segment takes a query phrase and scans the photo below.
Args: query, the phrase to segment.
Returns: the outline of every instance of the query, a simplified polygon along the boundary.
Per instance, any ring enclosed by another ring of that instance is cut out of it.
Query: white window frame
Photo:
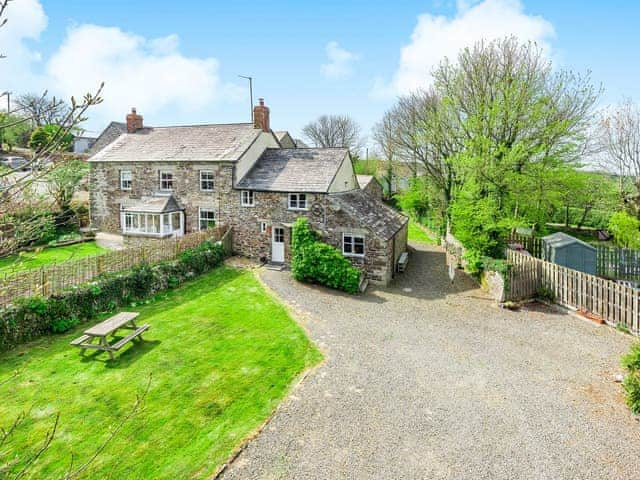
[[[120,189],[124,191],[128,191],[132,190],[132,184],[133,176],[132,171],[128,170],[121,170],[120,173]],[[124,182],[128,182],[128,187],[124,187]],[[128,179],[125,179],[125,174],[128,174]]]
[[[181,235],[183,230],[184,216],[182,212],[176,211],[175,212],[161,213],[135,212],[121,212],[121,229],[123,234],[128,234],[161,238],[173,235]]]
[[[364,257],[365,255],[366,247],[365,249],[366,241],[365,236],[360,234],[356,234],[347,232],[344,232],[342,236],[342,252],[344,256],[355,257]],[[362,243],[362,253],[355,253],[356,239],[361,239]],[[350,237],[350,241],[348,244],[346,241],[346,237]],[[347,245],[349,245],[351,251],[347,251]]]
[[[202,226],[202,222],[203,220],[209,222],[211,221],[211,219],[207,217],[208,218],[203,218],[202,214],[205,212],[209,213],[213,213],[213,216],[214,228],[217,221],[216,217],[216,213],[214,209],[212,208],[207,208],[199,207],[198,210],[198,227],[199,231],[205,230],[210,227],[207,227],[203,229]]]
[[[261,234],[265,234],[267,231],[267,226],[268,228],[267,222],[260,222],[260,232]]]
[[[174,189],[174,185],[175,179],[174,174],[172,171],[162,170],[160,171],[159,172],[159,187],[161,191],[173,191]],[[168,188],[163,186],[163,182],[170,182],[172,187]],[[170,175],[170,180],[166,179],[163,179],[163,175]]]
[[[288,209],[291,210],[305,211],[309,210],[307,194],[303,193],[288,193]],[[304,200],[304,207],[300,207],[301,196]]]
[[[244,190],[242,191],[241,192],[241,206],[246,207],[254,207],[255,205],[255,196],[254,191],[250,190]]]
[[[199,175],[200,186],[200,190],[204,192],[210,192],[214,191],[215,187],[214,172],[210,170],[200,170]],[[204,188],[203,186],[204,182],[210,183],[211,184],[211,188]],[[203,175],[207,175],[211,178],[203,178]]]

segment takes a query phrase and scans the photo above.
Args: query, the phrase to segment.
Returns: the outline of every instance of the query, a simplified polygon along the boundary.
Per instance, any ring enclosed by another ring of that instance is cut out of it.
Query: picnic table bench
[[[135,320],[140,313],[134,312],[121,312],[103,321],[84,331],[83,335],[73,340],[70,344],[81,348],[81,354],[85,353],[86,349],[94,349],[108,352],[111,360],[114,359],[113,351],[117,351],[130,341],[135,339],[142,340],[142,333],[149,329],[150,325],[146,324],[139,327],[136,325]],[[113,343],[110,344],[107,337],[116,333],[120,329],[125,329],[132,330],[132,333]]]

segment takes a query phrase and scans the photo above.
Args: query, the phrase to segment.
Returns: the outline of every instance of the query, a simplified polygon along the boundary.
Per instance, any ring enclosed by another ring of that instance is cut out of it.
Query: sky
[[[591,74],[593,82],[605,89],[598,103],[603,107],[629,97],[640,102],[640,2],[632,0],[425,0],[421,1],[325,0],[320,2],[273,0],[267,1],[126,0],[12,0],[6,12],[7,23],[0,31],[0,52],[8,57],[0,61],[0,92],[49,92],[63,98],[80,97],[104,81],[103,104],[88,112],[87,135],[96,135],[112,120],[124,121],[126,113],[134,105],[149,125],[249,122],[250,106],[247,82],[237,75],[254,77],[254,98],[263,97],[271,110],[271,125],[274,130],[288,130],[300,138],[303,125],[322,114],[349,114],[359,123],[365,136],[398,96],[430,84],[430,71],[445,57],[454,58],[459,50],[480,40],[513,35],[538,42],[555,67]]]

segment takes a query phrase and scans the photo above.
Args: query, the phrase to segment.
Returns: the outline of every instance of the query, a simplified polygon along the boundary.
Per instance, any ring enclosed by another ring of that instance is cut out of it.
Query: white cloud
[[[159,116],[169,111],[179,113],[203,111],[214,102],[237,95],[236,87],[223,84],[219,77],[219,62],[213,58],[199,58],[187,57],[179,52],[179,38],[175,35],[149,40],[134,34],[124,32],[117,28],[86,24],[70,28],[63,43],[48,62],[47,73],[59,92],[65,96],[78,95],[94,90],[104,80],[103,104],[92,109],[91,116],[94,121],[97,117],[104,121],[123,118],[130,107],[134,106],[147,117]]]
[[[555,35],[553,25],[541,16],[527,15],[520,0],[485,0],[480,2],[467,0],[458,0],[457,11],[453,18],[425,14],[418,16],[418,22],[412,34],[410,43],[401,49],[399,66],[392,80],[388,82],[381,79],[376,80],[372,92],[374,96],[385,97],[407,93],[421,87],[428,86],[431,82],[431,72],[445,56],[453,60],[461,49],[471,46],[481,40],[492,40],[512,35],[524,41],[535,41],[547,52],[551,51],[550,41]]]
[[[47,27],[47,17],[40,0],[15,0],[9,3],[6,12],[7,24],[0,29],[0,52],[8,57],[0,60],[0,91],[9,90],[16,94],[30,92],[40,93],[46,90],[60,98],[80,97],[88,92],[94,92],[101,82],[105,82],[102,104],[90,109],[87,128],[95,134],[110,120],[123,120],[132,105],[154,125],[166,119],[168,123],[208,118],[213,108],[229,102],[237,102],[245,100],[245,90],[233,84],[224,83],[221,79],[219,62],[214,58],[203,58],[187,56],[180,51],[179,37],[174,34],[152,40],[117,28],[87,24],[75,25],[69,28],[63,41],[49,58],[43,59],[37,49],[40,37]]]
[[[0,78],[2,82],[1,88],[11,90],[28,88],[39,83],[38,76],[35,72],[36,66],[41,60],[40,54],[31,47],[30,43],[37,41],[47,25],[47,18],[43,9],[38,0],[17,0],[9,3],[3,15],[7,22],[0,30],[0,54],[6,55],[6,58],[0,60]]]
[[[326,78],[333,79],[344,79],[350,77],[353,73],[353,64],[358,58],[359,56],[341,47],[337,41],[331,41],[326,46],[326,52],[328,59],[328,63],[321,65],[321,71]]]

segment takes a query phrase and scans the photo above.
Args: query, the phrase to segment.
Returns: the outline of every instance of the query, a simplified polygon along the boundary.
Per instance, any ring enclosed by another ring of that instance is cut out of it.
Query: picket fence
[[[511,266],[508,285],[509,289],[508,296],[509,300],[516,301],[534,297],[543,288],[553,293],[557,303],[601,318],[609,324],[626,328],[633,334],[640,335],[640,290],[621,285],[615,282],[564,267],[512,250],[507,250],[507,258]]]
[[[231,229],[221,225],[214,228],[185,235],[181,237],[150,241],[140,245],[93,256],[85,257],[26,271],[0,276],[0,307],[8,304],[18,298],[38,295],[43,296],[49,296],[58,294],[72,287],[92,280],[101,274],[118,272],[130,269],[143,263],[151,264],[175,259],[183,252],[200,244],[206,240],[221,241],[226,251],[230,254],[231,246]]]
[[[626,249],[601,245],[596,246],[597,254],[596,262],[598,275],[610,278],[617,279],[635,281],[640,281],[640,250]],[[537,258],[543,258],[543,243],[541,238],[512,233],[508,240],[508,243],[519,243],[532,255]]]

